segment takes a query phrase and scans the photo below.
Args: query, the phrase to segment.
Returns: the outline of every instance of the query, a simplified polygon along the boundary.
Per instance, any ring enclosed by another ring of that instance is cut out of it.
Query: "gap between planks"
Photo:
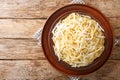
[[[20,19],[33,20],[46,20],[47,18],[47,17],[35,18],[19,18],[15,17],[15,18],[3,17],[5,18],[0,18],[1,19]],[[118,18],[117,16],[116,18]],[[113,16],[113,18],[114,18],[114,17]]]

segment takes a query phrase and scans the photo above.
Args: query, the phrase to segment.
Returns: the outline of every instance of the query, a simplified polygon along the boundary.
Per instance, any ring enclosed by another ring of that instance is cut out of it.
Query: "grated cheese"
[[[52,39],[54,43],[54,48],[55,54],[58,58],[59,62],[60,60],[64,61],[73,67],[75,67],[86,66],[90,64],[97,58],[101,55],[104,50],[104,39],[105,37],[103,33],[104,31],[100,25],[93,19],[89,16],[85,15],[82,15],[78,13],[72,13],[67,16],[67,17],[62,20],[59,21],[55,26],[52,31],[53,37],[52,35]]]

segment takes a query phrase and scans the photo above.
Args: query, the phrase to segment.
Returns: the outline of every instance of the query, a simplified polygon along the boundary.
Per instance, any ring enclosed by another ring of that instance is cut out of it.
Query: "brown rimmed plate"
[[[113,46],[114,39],[113,30],[109,23],[102,13],[95,9],[89,6],[85,5],[75,4],[70,4],[72,5],[68,5],[61,8],[56,11],[49,17],[44,26],[42,34],[42,47],[45,55],[48,60],[52,66],[56,68],[58,70],[66,74],[71,75],[83,75],[88,74],[95,71],[101,67],[108,59],[111,53]],[[58,21],[66,16],[71,13],[73,12],[78,12],[78,13],[90,16],[99,23],[104,30],[105,40],[105,49],[101,56],[94,61],[94,62],[87,66],[83,67],[76,68],[72,67],[64,62],[62,61],[58,61],[58,60],[57,56],[55,56],[53,47],[53,43],[51,37],[52,37],[52,33],[51,32],[55,25]]]

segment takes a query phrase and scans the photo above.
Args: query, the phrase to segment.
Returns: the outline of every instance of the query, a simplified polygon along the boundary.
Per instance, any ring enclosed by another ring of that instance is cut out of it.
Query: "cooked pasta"
[[[52,39],[54,44],[53,46],[55,54],[58,58],[59,62],[61,60],[67,63],[73,67],[77,67],[86,66],[90,64],[97,58],[101,55],[104,50],[104,44],[105,40],[104,31],[98,23],[99,22],[97,22],[89,16],[85,15],[82,15],[76,12],[77,13],[72,13],[68,15],[68,16],[63,19],[59,20],[57,24],[55,26],[52,31]]]

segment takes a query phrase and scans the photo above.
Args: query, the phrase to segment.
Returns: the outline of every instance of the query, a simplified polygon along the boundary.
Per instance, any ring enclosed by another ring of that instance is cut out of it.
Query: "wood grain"
[[[67,76],[64,75],[56,70],[45,60],[24,60],[19,61],[0,61],[0,80],[68,80]],[[109,61],[101,68],[95,72],[91,74],[84,76],[82,76],[82,80],[119,80],[120,78],[119,74],[120,72],[120,61],[112,60]]]
[[[30,20],[24,19],[0,19],[0,38],[33,38],[35,33],[39,28],[43,27],[46,20],[40,20],[28,19]]]
[[[22,60],[20,61],[0,61],[0,80],[5,80],[3,79],[8,80],[40,80],[51,79],[55,77],[56,76],[61,75],[63,74],[61,74],[52,67],[51,66],[46,60],[25,60],[27,61]]]
[[[3,60],[8,59],[16,59],[18,60],[21,59],[19,60],[24,59],[45,59],[42,49],[42,48],[37,45],[37,41],[33,39],[0,39],[0,59],[5,59]]]
[[[11,0],[13,1],[9,0],[5,1],[7,0],[1,0],[0,3],[1,8],[0,6],[0,11],[1,15],[0,13],[0,18],[45,18],[53,12],[58,8],[59,8],[66,4],[70,2],[72,0]]]
[[[119,6],[120,1],[118,0],[83,0],[87,3],[86,4],[94,7],[102,12],[105,16],[110,17],[120,17],[120,13],[119,15],[120,11],[120,4]]]
[[[41,47],[38,47],[37,42],[35,39],[31,39],[34,38],[35,33],[38,29],[43,27],[46,21],[46,19],[42,20],[44,19],[0,19],[0,59],[44,59],[44,55],[42,51]],[[120,27],[119,22],[120,24],[120,18],[108,18],[108,19],[113,27],[113,30],[114,28],[116,38],[120,40]],[[120,54],[119,50],[120,52],[120,42],[119,42],[114,49],[110,59],[120,59],[120,55],[118,54]]]
[[[23,60],[31,59],[29,60],[34,59],[36,60],[37,59],[45,59],[44,52],[43,54],[42,47],[40,47],[37,45],[37,41],[34,39],[0,39],[0,59],[4,59],[5,61],[5,59],[20,60],[25,59]],[[120,61],[120,51],[119,53],[120,49],[120,42],[114,49],[110,58],[111,59],[119,59]]]
[[[0,19],[0,38],[33,38],[35,33],[39,28],[43,28],[46,21],[46,19]],[[108,18],[109,21],[113,28],[114,28],[115,32],[115,36],[120,39],[120,33],[119,35],[120,29],[120,24],[119,26],[120,20],[120,18]]]
[[[120,78],[119,74],[118,76],[119,71],[116,71],[120,69],[119,65],[120,63],[119,59],[118,61],[114,60],[115,61],[111,60],[109,61],[102,67],[97,71],[96,72],[89,75],[85,77],[83,77],[83,80],[119,80]]]
[[[11,0],[13,1],[9,0],[0,0],[0,18],[48,18],[48,16],[49,16],[56,10],[61,7],[65,5],[70,4],[70,2],[73,0]],[[84,0],[86,4],[92,6],[96,8],[106,15],[108,17],[120,17],[120,9],[119,0]]]
[[[34,38],[33,40],[34,34],[39,28],[43,28],[44,25],[47,19],[54,11],[63,6],[69,4],[73,0],[0,0],[0,80],[69,80],[67,76],[59,72],[52,67],[45,58],[44,54],[43,53],[42,48],[37,45],[37,42]],[[119,80],[120,78],[119,74],[120,72],[120,41],[119,42],[116,46],[115,46],[112,54],[110,58],[104,66],[95,72],[91,74],[85,76],[81,76],[82,80]],[[120,40],[120,6],[120,1],[118,0],[84,0],[86,4],[92,6],[97,9],[101,11],[108,19],[113,27],[113,28],[115,32],[115,37]]]

